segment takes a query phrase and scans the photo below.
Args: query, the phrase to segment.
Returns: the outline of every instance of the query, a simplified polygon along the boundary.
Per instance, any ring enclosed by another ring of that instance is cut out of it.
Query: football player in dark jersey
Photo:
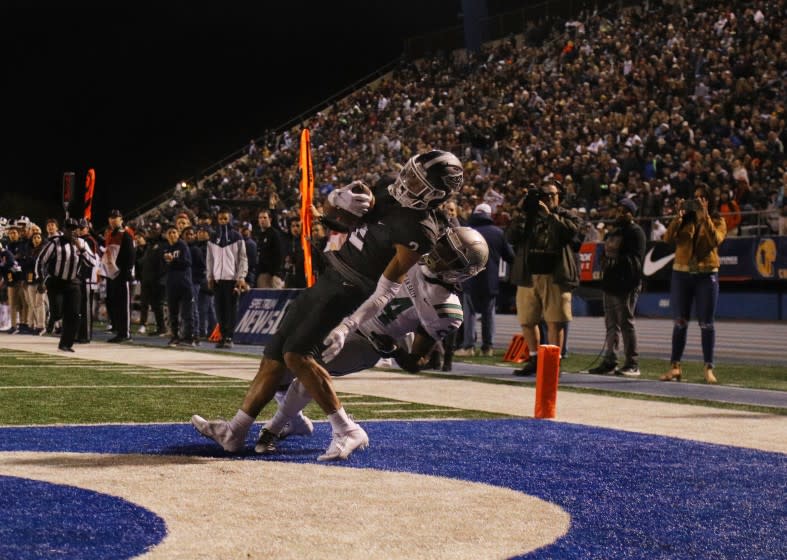
[[[365,223],[351,233],[340,250],[326,255],[331,267],[311,287],[302,292],[290,307],[277,332],[265,348],[263,360],[240,408],[231,421],[207,420],[198,415],[192,417],[191,422],[199,432],[217,442],[227,451],[236,452],[243,448],[249,429],[264,406],[272,400],[289,368],[327,415],[332,426],[333,438],[326,452],[317,458],[322,461],[346,459],[354,450],[368,445],[367,433],[347,415],[333,388],[330,375],[320,361],[330,361],[341,349],[348,334],[378,314],[397,293],[408,270],[434,246],[441,229],[437,209],[440,203],[459,190],[463,181],[463,168],[458,158],[449,152],[434,150],[413,156],[397,175],[385,176],[374,188],[374,207],[370,210],[371,196],[353,191],[349,185],[330,193],[328,202],[358,215],[366,215]]]

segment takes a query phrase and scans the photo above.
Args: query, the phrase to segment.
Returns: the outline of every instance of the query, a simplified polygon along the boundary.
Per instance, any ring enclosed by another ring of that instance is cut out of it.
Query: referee
[[[62,296],[62,329],[58,348],[62,351],[74,352],[72,347],[76,338],[79,321],[81,299],[79,273],[80,267],[91,267],[96,265],[96,257],[87,243],[76,235],[75,231],[78,227],[78,222],[71,217],[65,221],[63,234],[51,237],[37,259],[35,268],[40,278],[44,278],[50,298]]]

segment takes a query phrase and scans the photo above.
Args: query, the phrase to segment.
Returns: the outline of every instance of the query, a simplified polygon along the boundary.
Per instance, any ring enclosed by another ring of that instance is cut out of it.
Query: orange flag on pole
[[[300,154],[299,165],[301,178],[300,182],[301,204],[300,215],[302,227],[301,242],[304,254],[304,273],[308,287],[312,286],[314,282],[312,267],[311,247],[312,217],[311,209],[313,202],[314,181],[310,143],[310,135],[308,129],[304,129],[301,134],[300,143]]]
[[[92,221],[92,204],[94,192],[95,180],[95,172],[93,168],[90,168],[87,173],[86,177],[84,201],[84,217],[88,222]]]

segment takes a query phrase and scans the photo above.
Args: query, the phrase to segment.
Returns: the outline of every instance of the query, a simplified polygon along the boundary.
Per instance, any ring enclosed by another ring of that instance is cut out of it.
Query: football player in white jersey
[[[448,228],[438,240],[433,250],[422,258],[418,265],[409,270],[397,294],[378,315],[360,326],[349,335],[341,351],[324,365],[332,376],[340,376],[373,367],[381,357],[393,357],[403,369],[414,373],[424,366],[434,345],[462,325],[463,317],[461,301],[456,292],[457,285],[484,270],[488,257],[488,246],[483,237],[474,229],[467,227]],[[303,385],[290,374],[288,378],[292,381],[286,391],[281,391],[275,396],[279,406],[273,418],[266,423],[259,435],[255,452],[268,454],[276,452],[276,441],[290,435],[311,435],[313,429],[312,422],[301,412],[312,399]],[[411,346],[406,342],[413,333],[414,337]]]

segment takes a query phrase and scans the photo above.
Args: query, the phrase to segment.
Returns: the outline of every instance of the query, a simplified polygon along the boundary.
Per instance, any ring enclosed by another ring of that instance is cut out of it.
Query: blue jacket
[[[474,302],[488,301],[489,297],[495,297],[499,292],[500,273],[499,269],[501,259],[510,264],[514,261],[514,252],[505,238],[503,230],[494,224],[491,218],[481,214],[471,214],[468,225],[478,231],[487,242],[489,249],[489,258],[485,269],[477,275],[463,283],[463,290],[470,295]]]
[[[192,273],[191,268],[191,253],[187,245],[184,241],[179,239],[174,245],[167,244],[162,247],[162,257],[167,273],[167,287],[174,287],[191,286],[191,277]],[[170,254],[173,258],[172,262],[167,262],[164,256]]]

